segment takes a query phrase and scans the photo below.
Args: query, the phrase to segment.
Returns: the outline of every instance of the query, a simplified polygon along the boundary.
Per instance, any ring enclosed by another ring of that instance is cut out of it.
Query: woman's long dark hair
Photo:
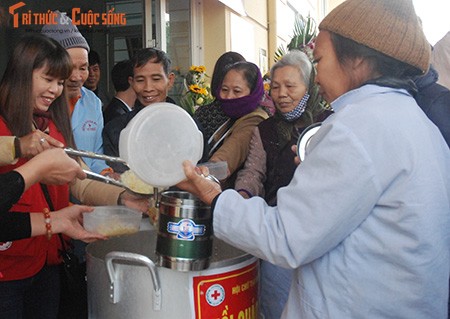
[[[214,97],[217,97],[216,93],[219,87],[222,83],[224,77],[226,73],[225,70],[227,66],[241,61],[245,61],[245,59],[240,53],[229,51],[222,54],[218,59],[215,64],[211,80],[211,92]]]
[[[69,78],[73,67],[71,59],[68,53],[58,42],[43,35],[37,34],[27,35],[20,39],[12,54],[0,84],[0,113],[4,118],[13,135],[20,137],[29,134],[32,130],[33,111],[31,94],[32,90],[32,75],[34,70],[47,66],[47,75],[57,78],[65,80]],[[49,109],[53,121],[58,129],[64,137],[68,146],[75,147],[71,128],[69,111],[65,89],[63,89],[62,94],[54,101]]]

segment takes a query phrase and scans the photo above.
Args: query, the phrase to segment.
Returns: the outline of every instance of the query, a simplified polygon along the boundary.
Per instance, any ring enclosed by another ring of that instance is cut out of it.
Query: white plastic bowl
[[[175,185],[185,179],[182,163],[186,159],[195,164],[200,160],[203,152],[203,136],[192,117],[182,107],[166,102],[162,102],[149,105],[140,111],[127,125],[120,133],[119,144],[120,157],[125,160],[132,171],[146,183],[156,187],[167,187]]]
[[[128,208],[124,206],[96,206],[93,212],[83,214],[84,226],[86,230],[104,235],[109,237],[125,235],[135,233],[139,231],[142,218],[142,213]]]

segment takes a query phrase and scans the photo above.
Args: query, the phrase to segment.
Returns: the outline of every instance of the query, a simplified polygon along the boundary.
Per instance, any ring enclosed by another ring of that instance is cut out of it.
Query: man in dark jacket
[[[110,121],[115,118],[121,115],[132,111],[135,105],[136,101],[136,94],[133,88],[129,85],[129,80],[133,75],[133,66],[131,60],[124,60],[117,63],[113,68],[111,72],[111,77],[116,93],[103,112],[104,124],[105,125]]]
[[[152,104],[159,102],[168,102],[176,105],[175,101],[168,97],[168,92],[173,85],[176,76],[170,71],[171,61],[165,52],[154,48],[145,48],[138,51],[131,60],[133,67],[133,75],[130,79],[130,84],[137,96],[137,100],[134,109],[113,119],[104,126],[103,133],[103,142],[104,154],[112,156],[120,156],[119,151],[119,140],[121,132],[136,115],[141,110],[145,107],[151,107]],[[122,173],[129,168],[120,163],[107,163],[118,173]],[[204,139],[203,157],[207,154],[208,148]],[[197,121],[196,124],[201,132],[202,128]]]
[[[174,102],[167,95],[175,80],[175,75],[170,70],[171,63],[170,59],[165,52],[154,48],[145,48],[138,51],[131,60],[133,67],[133,75],[130,80],[130,84],[137,96],[137,104],[133,110],[112,120],[104,127],[103,134],[103,145],[105,154],[113,156],[120,156],[118,145],[121,132],[138,112],[145,107],[157,102]],[[115,172],[122,173],[128,168],[120,163],[109,163]]]
[[[431,65],[429,71],[423,76],[415,78],[414,81],[418,89],[418,92],[415,97],[416,101],[418,104],[433,123],[438,127],[450,148],[450,90],[439,84],[437,82],[439,76],[436,70]]]

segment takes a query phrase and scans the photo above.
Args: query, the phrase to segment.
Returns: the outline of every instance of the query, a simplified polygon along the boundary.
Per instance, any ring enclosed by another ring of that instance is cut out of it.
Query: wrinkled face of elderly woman
[[[275,69],[272,76],[271,83],[271,96],[276,106],[280,112],[287,113],[293,110],[299,103],[307,91],[307,87],[302,80],[300,72],[296,67],[288,65]]]

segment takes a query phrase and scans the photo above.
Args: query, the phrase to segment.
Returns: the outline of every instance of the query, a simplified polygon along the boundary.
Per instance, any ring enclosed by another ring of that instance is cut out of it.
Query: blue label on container
[[[206,229],[206,225],[196,225],[192,220],[188,219],[183,219],[176,223],[174,222],[168,222],[167,227],[167,231],[172,234],[176,234],[178,239],[182,240],[193,241],[195,238],[195,236],[204,236]]]

